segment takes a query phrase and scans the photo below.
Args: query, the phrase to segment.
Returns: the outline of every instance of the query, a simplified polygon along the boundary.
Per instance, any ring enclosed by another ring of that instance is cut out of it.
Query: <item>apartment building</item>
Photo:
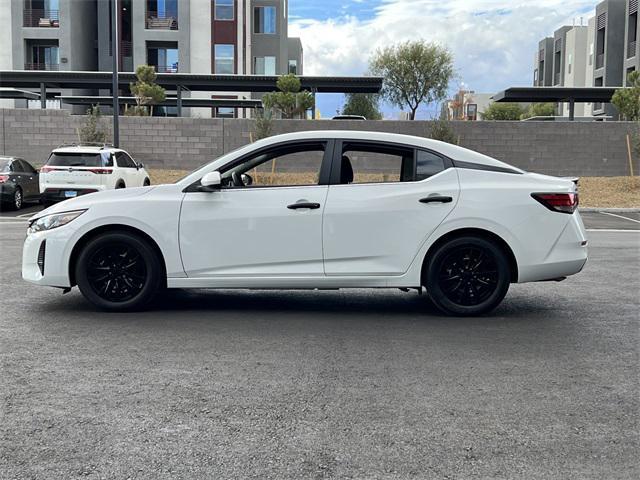
[[[288,0],[8,0],[11,4],[0,7],[0,22],[4,25],[11,24],[12,57],[10,61],[0,57],[0,62],[11,65],[11,69],[111,71],[113,62],[112,41],[113,1],[117,8],[119,67],[120,71],[133,71],[140,64],[153,65],[160,73],[175,73],[280,75],[290,72],[303,75],[303,49],[300,39],[288,37]],[[183,97],[218,98],[252,98],[249,92],[184,92]],[[191,109],[190,114],[200,116],[247,116],[249,112],[236,109],[201,109]]]
[[[539,42],[538,49],[534,59],[534,69],[533,86],[552,86],[553,82],[553,51],[554,39],[551,37],[546,37]]]
[[[534,66],[534,86],[561,86],[572,87],[625,86],[628,73],[639,69],[640,52],[638,42],[638,0],[605,0],[597,5],[593,17],[588,20],[587,26],[582,26],[582,19],[579,26],[563,26],[554,32],[551,58],[553,71],[549,84],[549,36],[540,42]],[[609,104],[595,103],[593,104],[576,104],[576,116],[618,116],[615,108]],[[568,116],[568,104],[559,104],[558,115]]]
[[[626,87],[628,74],[634,71],[640,71],[640,41],[638,41],[638,0],[627,0],[625,12],[624,57],[624,74],[623,83]]]

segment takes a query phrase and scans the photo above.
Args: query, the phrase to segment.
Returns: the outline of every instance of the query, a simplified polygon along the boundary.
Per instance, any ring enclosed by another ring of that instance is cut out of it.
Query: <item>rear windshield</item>
[[[11,160],[9,159],[0,159],[0,173],[5,173],[10,172],[10,166]]]
[[[46,164],[48,166],[79,167],[103,167],[114,166],[110,155],[107,151],[95,154],[85,153],[52,153],[49,158]]]

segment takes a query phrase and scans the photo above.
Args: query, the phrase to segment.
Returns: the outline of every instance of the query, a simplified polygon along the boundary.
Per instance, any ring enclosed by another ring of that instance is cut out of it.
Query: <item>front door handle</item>
[[[453,200],[453,198],[449,196],[435,195],[431,195],[433,196],[426,197],[419,200],[420,203],[428,204],[429,203],[451,203]]]
[[[287,206],[287,208],[292,210],[303,209],[317,209],[321,208],[319,203],[307,202],[298,202],[300,203],[295,203]]]

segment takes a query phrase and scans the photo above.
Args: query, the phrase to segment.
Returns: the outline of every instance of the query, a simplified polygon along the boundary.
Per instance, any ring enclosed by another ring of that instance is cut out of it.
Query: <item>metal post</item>
[[[40,93],[41,109],[46,109],[46,85],[43,81],[40,84]]]
[[[570,121],[574,121],[575,117],[575,100],[574,98],[570,98],[569,101],[569,119]]]
[[[315,120],[316,114],[316,98],[317,88],[313,87],[312,90],[313,101],[312,114],[311,119],[314,120]]]
[[[113,61],[112,84],[113,110],[113,143],[115,147],[119,147],[119,109],[118,86],[118,62],[119,58],[118,31],[118,0],[112,0],[113,8],[111,13],[112,15],[112,57]]]
[[[177,117],[182,117],[182,86],[178,84],[177,89]]]

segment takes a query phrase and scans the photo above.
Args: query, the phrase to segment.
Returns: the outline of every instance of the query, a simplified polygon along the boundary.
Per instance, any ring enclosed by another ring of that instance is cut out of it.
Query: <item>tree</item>
[[[99,106],[96,105],[91,107],[87,111],[87,117],[83,126],[77,131],[80,142],[97,143],[107,143],[107,133],[100,129],[100,124],[101,114]]]
[[[524,120],[525,119],[535,117],[549,117],[555,115],[555,105],[552,103],[532,103],[529,107],[524,114],[522,114],[520,118]]]
[[[127,110],[127,115],[140,116],[147,116],[152,113],[152,105],[160,103],[165,100],[166,96],[165,90],[160,86],[155,83],[157,75],[153,66],[145,65],[139,65],[136,70],[137,82],[130,84],[130,89],[136,100],[136,106],[131,111]]]
[[[341,113],[344,115],[359,115],[364,117],[369,120],[382,120],[382,115],[379,109],[379,97],[374,94],[368,94],[357,93],[353,94],[346,94],[346,102]]]
[[[301,91],[301,83],[299,78],[292,74],[280,76],[277,82],[277,87],[280,91],[265,94],[262,100],[263,105],[266,110],[273,109],[281,113],[282,118],[290,119],[300,117],[309,109],[313,107],[315,100],[312,94],[307,91]]]
[[[271,136],[273,126],[272,113],[270,109],[261,109],[256,112],[255,126],[254,135],[255,133],[254,141],[269,137]]]
[[[458,143],[458,138],[455,133],[453,129],[449,120],[442,118],[431,121],[431,128],[429,134],[430,138],[455,145],[459,144]]]
[[[629,121],[636,121],[640,120],[640,72],[634,71],[629,74],[627,78],[627,88],[617,89],[612,98],[611,102],[619,111],[622,118]]]
[[[391,103],[401,108],[408,107],[410,111],[410,120],[415,119],[417,109],[421,104],[444,100],[446,96],[449,84],[454,75],[453,56],[447,49],[436,44],[423,41],[410,41],[381,49],[378,49],[370,61],[370,70],[372,74],[380,76],[384,78],[382,96]]]
[[[524,113],[524,109],[517,103],[508,103],[510,102],[498,103],[494,102],[489,105],[481,115],[483,120],[519,120]]]

